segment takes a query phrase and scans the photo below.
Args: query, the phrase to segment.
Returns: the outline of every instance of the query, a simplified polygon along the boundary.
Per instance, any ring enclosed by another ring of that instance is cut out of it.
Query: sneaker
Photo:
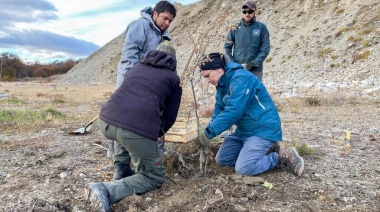
[[[110,200],[110,196],[108,190],[104,184],[100,183],[88,183],[86,187],[84,193],[84,194],[86,201],[89,201],[94,210],[94,211],[101,212],[111,212]]]
[[[287,164],[291,166],[292,170],[296,176],[300,176],[303,174],[304,168],[304,161],[302,157],[300,156],[299,155],[295,147],[284,149],[286,148],[280,148],[279,153],[279,155],[281,163],[283,163]]]
[[[266,155],[270,154],[270,153],[274,152],[278,153],[280,149],[280,147],[277,141],[267,152]]]
[[[129,165],[119,162],[120,161],[115,161],[114,164],[114,173],[113,180],[117,180],[134,175],[134,171],[131,169]]]

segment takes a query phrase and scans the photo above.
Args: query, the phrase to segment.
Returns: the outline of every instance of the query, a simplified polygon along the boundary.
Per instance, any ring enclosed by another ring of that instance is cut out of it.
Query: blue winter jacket
[[[210,122],[206,128],[205,133],[208,138],[213,138],[229,128],[234,124],[237,126],[236,131],[236,135],[242,137],[258,136],[271,141],[282,141],[282,136],[281,121],[275,105],[265,87],[257,77],[244,69],[241,65],[234,62],[229,62],[225,68],[225,73],[219,80],[218,85],[216,88],[216,101],[213,114]]]
[[[116,88],[118,88],[122,83],[126,74],[130,69],[133,65],[141,61],[146,55],[149,52],[156,49],[159,44],[163,42],[163,40],[171,40],[171,39],[167,30],[163,32],[157,27],[152,19],[153,10],[150,6],[140,11],[141,18],[130,23],[127,28],[125,32],[125,40],[124,44],[122,48],[121,58],[118,66],[118,70]]]
[[[263,68],[263,63],[266,58],[270,52],[270,41],[269,32],[265,24],[258,21],[254,21],[248,25],[243,23],[245,22],[241,21],[234,26],[232,28],[227,36],[227,41],[224,46],[226,53],[232,61],[241,64],[251,62],[253,62],[260,66],[261,71]]]

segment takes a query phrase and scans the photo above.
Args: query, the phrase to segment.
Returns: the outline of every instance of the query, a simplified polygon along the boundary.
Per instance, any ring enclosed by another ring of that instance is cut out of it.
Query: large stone
[[[263,178],[259,177],[245,176],[247,177],[243,177],[242,180],[245,183],[243,184],[250,185],[259,185],[265,182],[265,180]]]

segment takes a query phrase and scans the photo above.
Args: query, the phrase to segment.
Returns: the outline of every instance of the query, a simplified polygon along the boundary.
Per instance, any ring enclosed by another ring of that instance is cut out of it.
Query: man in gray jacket
[[[130,23],[125,32],[125,42],[122,48],[121,58],[118,67],[117,81],[116,88],[120,86],[123,81],[125,76],[131,67],[142,60],[149,51],[156,49],[157,46],[165,40],[171,40],[168,31],[170,25],[176,15],[176,10],[173,4],[167,1],[161,1],[156,4],[154,9],[147,7],[140,11],[141,18]]]
[[[126,75],[132,66],[141,61],[151,50],[155,50],[159,44],[166,40],[171,40],[168,31],[170,25],[176,15],[176,9],[173,4],[167,1],[159,1],[153,9],[149,7],[144,8],[140,13],[141,17],[138,19],[130,23],[124,33],[125,35],[125,41],[122,49],[121,58],[118,67],[116,89],[120,87]],[[130,175],[129,164],[123,164],[118,161],[114,160],[115,171],[114,172],[114,180],[118,180]],[[113,159],[114,151],[114,141],[109,140],[109,148],[107,154],[107,156]]]

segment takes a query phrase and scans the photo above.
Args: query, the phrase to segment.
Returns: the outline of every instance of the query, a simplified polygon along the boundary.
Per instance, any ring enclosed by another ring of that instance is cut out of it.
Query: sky
[[[57,60],[63,61],[69,58],[77,59],[84,58],[88,56],[122,33],[130,22],[140,17],[140,10],[149,6],[154,7],[159,0],[0,0],[0,53],[7,52],[13,53],[19,56],[26,63],[38,61],[42,63],[50,63]],[[185,5],[200,1],[198,0],[176,0],[171,2],[177,2]]]

